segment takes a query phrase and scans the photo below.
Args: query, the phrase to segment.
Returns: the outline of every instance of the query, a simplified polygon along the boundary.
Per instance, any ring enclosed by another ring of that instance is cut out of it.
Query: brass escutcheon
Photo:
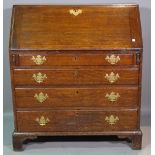
[[[111,102],[117,101],[117,100],[120,96],[120,94],[119,93],[111,92],[109,95],[108,93],[104,96]]]
[[[46,57],[44,55],[43,57],[40,55],[35,56],[37,57],[33,56],[32,57],[33,62],[34,62],[38,65],[39,65],[43,64],[46,60]]]
[[[37,101],[41,103],[43,103],[48,97],[48,95],[47,94],[43,94],[41,91],[38,95],[37,92],[34,96],[34,99],[35,97]]]
[[[118,64],[116,63],[120,61],[120,57],[118,56],[112,55],[110,56],[106,56],[105,60],[111,64],[113,65],[116,64]]]
[[[47,80],[47,78],[46,74],[43,74],[39,72],[40,73],[34,74],[32,75],[34,76],[32,76],[37,83],[42,83],[46,78]]]
[[[118,73],[116,73],[116,75],[112,72],[108,75],[106,72],[105,79],[106,79],[111,83],[113,83],[117,81],[120,77]]]
[[[69,13],[74,15],[75,16],[79,16],[77,15],[82,14],[82,10],[80,9],[74,10],[76,9],[71,9],[70,8]]]
[[[50,121],[48,117],[45,119],[44,115],[43,117],[42,115],[39,119],[38,117],[35,119],[36,123],[37,121],[40,126],[45,126],[49,121],[50,123]]]
[[[114,125],[118,122],[116,121],[120,121],[119,120],[118,116],[110,115],[109,117],[107,116],[105,117],[105,121],[111,125]]]

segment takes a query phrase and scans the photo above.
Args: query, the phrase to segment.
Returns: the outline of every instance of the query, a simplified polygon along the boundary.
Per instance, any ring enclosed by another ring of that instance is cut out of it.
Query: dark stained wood
[[[57,88],[59,87],[51,88],[16,88],[15,91],[15,97],[17,109],[18,108],[64,108],[75,107],[86,108],[93,107],[91,108],[100,107],[136,107],[138,102],[138,97],[137,99],[138,93],[138,87],[132,87],[124,86],[120,87],[120,86],[115,87],[111,86],[113,87],[84,87],[76,87],[72,88],[68,87],[64,88],[65,87]],[[47,93],[48,97],[45,101],[40,103],[34,96],[42,92],[45,96]],[[118,93],[120,97],[118,97],[117,101],[109,101],[107,97],[106,96],[107,94],[111,95],[111,91],[112,92]]]
[[[10,39],[10,49],[13,50],[22,49],[20,50],[33,49],[45,50],[70,49],[120,49],[141,48],[142,46],[140,34],[140,27],[139,23],[137,19],[139,18],[138,14],[137,5],[132,5],[128,6],[124,5],[117,5],[113,6],[51,6],[14,6],[13,10],[12,31]],[[69,13],[69,9],[81,9],[83,13],[76,16]],[[132,39],[137,40],[132,44]]]
[[[10,67],[12,90],[15,131],[13,134],[13,146],[14,150],[22,150],[22,145],[25,140],[37,138],[37,136],[65,136],[72,135],[76,136],[85,135],[115,135],[121,138],[127,138],[131,140],[131,147],[134,149],[141,149],[142,139],[142,133],[140,129],[141,88],[142,66],[142,53],[143,49],[141,33],[140,18],[138,5],[127,5],[117,4],[119,5],[87,6],[59,6],[37,5],[17,5],[13,7],[11,26],[9,51],[10,61]],[[44,103],[39,103],[33,96],[42,92],[49,95]],[[110,74],[112,72],[119,75],[118,81],[111,83],[105,78],[105,74]],[[115,64],[111,64],[105,60],[105,56],[117,55],[121,59]],[[35,64],[32,60],[32,56],[39,56],[46,56],[46,61],[40,65]],[[120,97],[112,103],[105,97],[107,93],[109,94],[113,92],[119,93]],[[37,83],[32,76],[39,73],[46,74],[47,78],[41,83]],[[41,116],[48,117],[50,121],[44,126],[40,126],[36,120],[36,118]],[[106,122],[105,117],[112,115],[120,119],[115,124],[111,125]],[[82,13],[77,16],[69,13],[69,9],[81,9]]]
[[[142,148],[142,133],[138,133],[140,134],[137,134],[133,136],[131,136],[131,141],[132,141],[131,145],[132,149],[137,150],[143,149]]]
[[[47,85],[66,84],[70,85],[73,84],[112,84],[105,78],[106,74],[110,75],[112,72],[116,75],[118,73],[120,78],[113,83],[116,84],[138,84],[138,68],[126,68],[128,69],[122,68],[108,68],[104,67],[101,69],[55,69],[51,70],[47,69],[48,70],[34,69],[15,69],[14,72],[14,76],[16,77],[14,81],[15,83],[15,85],[38,85],[36,86]],[[43,75],[47,74],[46,75],[47,79],[46,77],[43,82],[39,83],[34,80],[33,75],[33,74],[38,75],[36,74],[40,73]]]
[[[53,132],[58,131],[58,132],[65,131],[69,131],[74,132],[72,131],[81,132],[110,131],[125,131],[136,130],[137,128],[137,112],[136,110],[120,111],[95,111],[89,110],[85,111],[65,110],[67,111],[60,110],[56,110],[58,111],[31,111],[25,112],[23,111],[17,112],[18,130],[20,132],[35,132],[39,131],[43,132],[49,131]],[[116,124],[111,125],[105,120],[106,116],[110,117],[108,116],[113,115],[119,118],[118,122],[116,122]],[[38,122],[37,123],[36,118],[40,118],[42,116],[46,117],[45,118],[45,119],[49,118],[49,122],[44,126],[40,126]]]
[[[23,146],[23,142],[28,139],[31,139],[32,140],[37,138],[37,136],[33,135],[29,136],[31,135],[20,135],[15,133],[14,132],[12,136],[13,144],[13,150],[16,151],[23,151],[24,150]]]
[[[50,66],[59,65],[57,66],[68,65],[66,66],[71,65],[100,65],[98,66],[105,65],[112,65],[105,59],[108,55],[110,57],[112,54],[109,55],[110,54],[45,54],[40,52],[37,54],[32,54],[32,51],[31,54],[19,54],[19,65],[22,66]],[[130,53],[128,54],[114,54],[117,58],[118,55],[120,59],[121,60],[116,63],[117,64],[113,64],[113,66],[120,65],[129,65],[136,64],[136,62],[134,60],[134,54]],[[42,65],[38,65],[32,60],[32,56],[37,57],[37,55],[39,55],[43,57],[45,56],[46,60]]]
[[[127,138],[132,141],[132,138],[137,137],[135,136],[138,135],[142,137],[142,132],[138,130],[134,131],[115,131],[97,132],[35,132],[35,134],[32,132],[13,132],[13,136],[14,144],[17,144],[13,146],[14,151],[22,151],[23,149],[22,145],[23,141],[27,139],[31,139],[31,140],[35,139],[39,136],[47,136],[48,138],[56,136],[63,136],[63,138],[65,138],[64,136],[71,136],[72,139],[71,139],[73,142],[73,135],[75,140],[80,136],[84,136],[83,141],[88,141],[87,138],[88,137],[90,141],[90,136],[91,136],[93,140],[94,135],[95,136],[97,137],[98,135],[101,139],[101,135],[104,139],[104,136],[110,136],[117,135],[120,140],[126,138]],[[138,150],[136,149],[142,149],[139,147],[133,147],[131,145],[132,149]],[[139,145],[140,147],[141,143],[139,143]],[[139,140],[137,138],[134,139],[137,140],[135,139]]]

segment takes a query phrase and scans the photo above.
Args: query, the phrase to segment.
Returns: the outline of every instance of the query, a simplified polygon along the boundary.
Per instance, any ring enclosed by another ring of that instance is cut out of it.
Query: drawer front
[[[90,132],[115,131],[124,131],[135,130],[137,127],[137,111],[135,110],[123,111],[107,111],[109,112],[101,111],[71,111],[67,110],[69,111],[49,111],[47,112],[43,111],[35,112],[37,111],[25,112],[17,112],[17,124],[18,132],[28,132],[30,131],[35,132],[39,131],[45,132],[43,131],[58,132],[70,132],[74,131],[79,132],[92,131]]]
[[[44,85],[71,84],[120,84],[138,84],[138,68],[126,68],[128,69],[120,68],[115,68],[107,69],[64,69],[49,70],[33,69],[29,69],[25,70],[19,69],[14,70],[14,79],[15,85],[38,85],[36,86]]]
[[[18,64],[21,66],[52,66],[59,65],[57,66],[68,65],[115,65],[131,65],[135,64],[134,54],[38,54],[24,55],[19,54],[19,60]]]
[[[51,108],[78,107],[82,108],[91,107],[136,107],[138,102],[138,87],[118,87],[114,86],[116,87],[111,87],[99,88],[101,87],[87,88],[68,88],[70,87],[64,88],[17,88],[15,89],[15,93],[16,107],[19,108]]]

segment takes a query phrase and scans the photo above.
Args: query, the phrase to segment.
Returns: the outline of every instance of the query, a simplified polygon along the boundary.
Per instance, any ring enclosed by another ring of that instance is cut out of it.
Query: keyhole
[[[75,77],[79,76],[78,75],[78,71],[75,71],[74,74]]]
[[[76,93],[77,94],[80,92],[77,90]]]
[[[75,56],[74,59],[76,62],[78,58]]]

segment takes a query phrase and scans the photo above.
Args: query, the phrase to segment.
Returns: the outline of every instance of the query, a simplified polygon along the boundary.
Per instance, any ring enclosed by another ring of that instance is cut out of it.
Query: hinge
[[[136,63],[137,65],[140,64],[140,60],[141,62],[140,57],[140,53],[137,53],[136,56]]]

